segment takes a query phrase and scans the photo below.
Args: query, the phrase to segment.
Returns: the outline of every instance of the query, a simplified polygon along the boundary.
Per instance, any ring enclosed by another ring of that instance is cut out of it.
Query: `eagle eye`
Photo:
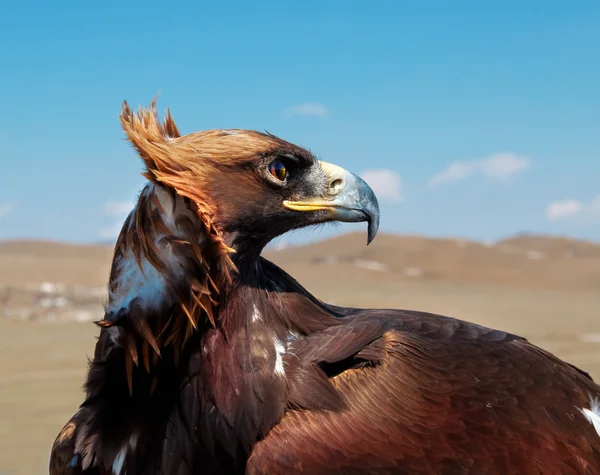
[[[280,159],[276,159],[269,164],[268,168],[271,175],[280,181],[284,182],[288,174],[288,171],[284,162]]]

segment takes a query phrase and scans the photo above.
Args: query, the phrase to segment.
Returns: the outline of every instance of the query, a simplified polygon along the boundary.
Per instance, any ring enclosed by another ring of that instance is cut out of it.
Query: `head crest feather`
[[[127,137],[143,160],[152,177],[156,179],[155,172],[167,173],[175,168],[176,162],[169,158],[172,154],[173,140],[182,137],[169,109],[163,122],[159,120],[156,108],[156,98],[154,98],[149,109],[140,106],[138,113],[132,111],[127,101],[123,102],[120,120],[122,127]]]

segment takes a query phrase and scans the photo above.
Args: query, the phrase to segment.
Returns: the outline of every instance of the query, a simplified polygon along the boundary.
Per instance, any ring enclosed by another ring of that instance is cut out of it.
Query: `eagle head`
[[[165,185],[195,203],[199,210],[238,253],[249,248],[260,250],[273,238],[290,230],[331,221],[356,222],[366,221],[368,225],[368,244],[375,238],[379,223],[379,208],[375,194],[362,178],[335,165],[318,160],[307,150],[267,133],[236,129],[203,131],[181,136],[169,110],[162,124],[158,119],[154,100],[150,109],[142,109],[134,114],[125,101],[120,118],[125,133],[144,161],[147,169],[145,174],[151,181]]]

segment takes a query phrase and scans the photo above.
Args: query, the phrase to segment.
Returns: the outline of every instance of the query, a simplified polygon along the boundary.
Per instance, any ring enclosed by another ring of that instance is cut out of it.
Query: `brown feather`
[[[190,324],[193,329],[196,329],[197,327],[195,320],[191,313],[188,309],[186,304],[185,303],[181,303],[181,307]]]
[[[137,343],[135,339],[133,334],[129,334],[127,338],[127,349],[129,356],[129,357],[133,363],[134,363],[137,367],[139,362],[138,360],[138,356]]]
[[[255,448],[248,464],[248,474],[284,473],[293,474],[306,473],[325,474],[347,471],[358,474],[377,473],[441,473],[546,474],[549,468],[562,467],[565,473],[594,473],[600,470],[600,441],[590,424],[573,423],[569,417],[578,417],[575,408],[589,404],[588,391],[599,393],[599,387],[578,372],[563,365],[549,365],[548,357],[524,340],[502,332],[488,333],[486,329],[434,316],[409,312],[374,311],[363,315],[369,320],[393,323],[396,328],[390,331],[383,324],[381,337],[369,345],[382,359],[378,365],[344,371],[332,379],[335,389],[344,396],[348,408],[342,412],[292,411]],[[303,351],[315,355],[335,355],[342,346],[354,353],[352,340],[358,342],[364,333],[357,329],[366,321],[357,315],[343,324],[349,329],[333,329],[347,336],[332,339],[324,350],[321,334],[306,340]],[[300,460],[303,467],[286,465],[286,460]],[[596,450],[592,449],[587,441],[596,441]],[[554,407],[563,407],[565,412],[555,412]]]
[[[159,356],[161,352],[156,339],[153,332],[149,326],[147,321],[143,317],[139,316],[140,317],[133,318],[132,320],[137,332],[145,342],[147,342],[152,348]]]
[[[145,342],[142,342],[142,358],[146,372],[150,374],[150,359],[149,348],[149,344],[147,341],[143,341]]]
[[[150,389],[149,394],[152,395],[155,393],[157,387],[158,381],[157,375],[152,377],[151,385]]]
[[[129,392],[129,393],[132,397],[133,393],[133,360],[130,356],[125,358],[125,363],[126,375]]]

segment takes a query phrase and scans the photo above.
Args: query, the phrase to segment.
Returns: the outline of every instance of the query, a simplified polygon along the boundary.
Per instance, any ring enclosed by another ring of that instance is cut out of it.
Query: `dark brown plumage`
[[[308,151],[267,134],[237,130],[210,131],[181,136],[169,112],[163,124],[158,121],[153,107],[136,115],[125,105],[120,119],[124,130],[145,163],[148,183],[124,226],[115,248],[109,286],[109,300],[85,387],[86,399],[55,440],[50,463],[50,475],[107,474],[189,475],[194,474],[600,474],[600,388],[588,375],[517,336],[446,317],[412,311],[344,308],[323,304],[286,273],[259,255],[270,239],[289,230],[328,221],[369,221],[369,241],[378,229],[378,204],[371,190],[360,178],[332,165],[319,162]]]

